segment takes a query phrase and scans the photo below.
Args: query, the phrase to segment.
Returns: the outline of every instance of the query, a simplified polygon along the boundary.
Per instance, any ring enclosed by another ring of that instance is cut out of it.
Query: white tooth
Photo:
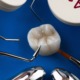
[[[45,24],[38,27],[34,28],[33,28],[29,31],[28,36],[28,40],[29,44],[32,49],[36,50],[38,47],[39,46],[41,45],[40,55],[46,56],[56,53],[60,47],[61,39],[58,33],[52,25],[48,24]]]
[[[0,0],[0,9],[6,11],[10,11],[15,10],[22,6],[27,0]]]

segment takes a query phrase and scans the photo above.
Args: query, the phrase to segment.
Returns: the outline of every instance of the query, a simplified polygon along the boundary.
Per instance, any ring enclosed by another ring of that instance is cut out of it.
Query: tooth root
[[[61,39],[58,33],[52,25],[46,24],[44,25],[42,25],[36,28],[31,29],[28,34],[28,39],[29,45],[30,45],[32,49],[36,50],[37,49],[40,44],[41,46],[40,55],[47,56],[53,54],[58,51],[58,50],[60,47]]]

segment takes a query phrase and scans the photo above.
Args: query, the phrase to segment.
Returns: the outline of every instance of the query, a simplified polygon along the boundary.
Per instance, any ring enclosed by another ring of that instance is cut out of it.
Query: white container
[[[75,26],[80,25],[80,1],[78,0],[48,0],[48,4],[51,10],[54,15],[55,17],[56,15],[56,19],[57,18],[61,21],[67,24],[69,24]]]
[[[25,3],[26,3],[27,0],[0,0],[0,10],[8,11],[12,11],[17,9],[23,5]]]

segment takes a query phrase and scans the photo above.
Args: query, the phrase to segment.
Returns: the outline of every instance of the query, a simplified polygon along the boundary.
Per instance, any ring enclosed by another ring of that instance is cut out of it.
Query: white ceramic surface
[[[0,0],[0,9],[6,11],[12,11],[17,9],[23,5],[27,0]]]
[[[73,25],[80,25],[80,0],[48,0],[48,3],[51,10],[54,15],[61,21],[68,24]]]
[[[61,38],[59,34],[55,28],[53,28],[55,27],[49,24],[44,24],[42,25],[41,25],[31,29],[28,34],[27,36],[28,42],[30,46],[33,50],[35,50],[39,47],[37,46],[41,46],[41,48],[39,52],[40,55],[44,56],[48,56],[54,54],[59,50],[61,42]]]

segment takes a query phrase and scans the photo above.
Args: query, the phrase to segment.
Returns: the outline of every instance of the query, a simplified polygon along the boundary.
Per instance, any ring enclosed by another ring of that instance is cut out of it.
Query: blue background
[[[42,18],[43,22],[40,22],[34,15],[31,11],[29,7],[32,1],[33,0],[28,0],[25,5],[24,5],[19,9],[13,12],[7,13],[9,12],[0,11],[0,35],[1,35],[8,38],[20,38],[21,41],[17,43],[18,42],[8,42],[1,40],[0,41],[0,51],[2,51],[17,55],[27,58],[29,58],[33,55],[34,51],[29,47],[27,39],[27,34],[30,29],[34,27],[38,26],[42,24],[48,23],[53,25],[59,33],[61,37],[62,41],[61,45],[61,49],[68,53],[74,57],[78,59],[80,59],[80,27],[76,27],[67,25],[61,22],[54,17],[50,10],[48,5],[47,0],[36,0],[35,4],[34,5],[34,9],[38,15]],[[20,72],[24,70],[25,69],[30,69],[32,67],[37,66],[41,66],[45,69],[46,73],[47,73],[45,78],[43,79],[46,80],[52,80],[51,76],[51,72],[57,67],[63,68],[73,73],[80,78],[80,68],[79,68],[74,64],[68,60],[64,58],[64,57],[57,53],[54,55],[46,57],[38,56],[38,58],[34,61],[31,63],[27,63],[22,61],[7,57],[4,56],[0,56],[0,80],[11,80],[11,78],[12,78]]]

